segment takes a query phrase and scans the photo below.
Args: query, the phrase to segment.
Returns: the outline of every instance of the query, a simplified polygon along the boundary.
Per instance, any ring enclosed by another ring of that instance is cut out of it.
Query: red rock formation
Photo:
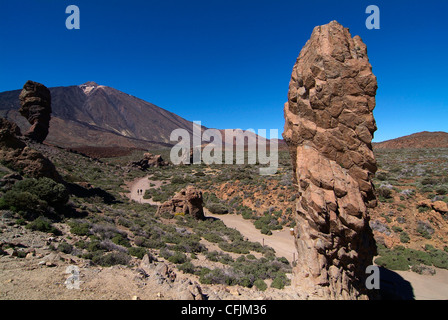
[[[326,298],[335,299],[351,299],[366,298],[371,294],[365,288],[366,266],[371,265],[376,248],[369,222],[368,208],[375,207],[376,203],[371,177],[377,169],[371,143],[376,126],[373,114],[377,83],[367,56],[366,46],[359,36],[352,38],[348,30],[334,21],[326,25],[316,27],[297,60],[292,73],[287,102],[284,109],[286,123],[283,136],[289,147],[298,191],[295,237],[298,256],[294,282]]]
[[[20,139],[21,133],[19,127],[15,124],[3,118],[0,118],[0,159],[2,163],[10,167],[24,175],[36,178],[47,177],[59,182],[63,181],[61,177],[58,173],[53,163],[39,152],[29,147]]]
[[[204,220],[205,218],[203,208],[203,199],[201,191],[192,186],[188,186],[188,187],[182,190],[175,195],[169,200],[162,204],[158,209],[157,214],[161,214],[165,212],[172,214],[192,215],[195,219],[200,220]]]
[[[163,160],[163,158],[159,155],[154,155],[150,153],[144,153],[144,158],[138,161],[130,163],[134,167],[136,167],[144,171],[151,167],[158,167],[165,166],[169,165],[169,163]]]

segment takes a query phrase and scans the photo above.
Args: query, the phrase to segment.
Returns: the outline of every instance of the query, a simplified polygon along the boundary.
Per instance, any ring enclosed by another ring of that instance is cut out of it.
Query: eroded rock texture
[[[369,224],[368,208],[377,206],[371,179],[377,168],[371,144],[376,125],[372,112],[375,106],[377,82],[368,59],[366,46],[358,36],[352,38],[348,30],[334,21],[326,25],[316,27],[300,54],[293,69],[288,96],[284,111],[286,119],[284,137],[290,149],[298,192],[295,237],[298,259],[295,269],[295,283],[317,293],[324,298],[337,299],[357,299],[368,298],[372,293],[365,289],[366,267],[372,264],[372,259],[376,252],[376,247]]]
[[[148,169],[148,168],[155,167],[167,166],[168,162],[164,161],[161,155],[156,155],[149,153],[145,153],[143,159],[139,160],[140,161],[133,162],[130,164],[134,167],[136,167],[144,171]]]
[[[42,143],[48,135],[52,109],[51,108],[51,94],[47,87],[39,83],[32,81],[27,81],[24,86],[19,96],[21,107],[19,110],[20,114],[26,118],[31,125],[31,127],[25,136],[36,142]]]
[[[203,208],[203,199],[202,192],[196,188],[192,186],[188,186],[176,194],[169,200],[159,206],[157,214],[167,213],[175,215],[177,214],[186,215],[192,215],[195,219],[200,220],[204,220],[205,218]]]
[[[39,152],[28,146],[21,138],[21,133],[19,127],[14,123],[0,117],[0,161],[5,165],[23,174],[34,178],[47,177],[61,183],[62,180],[53,163]]]

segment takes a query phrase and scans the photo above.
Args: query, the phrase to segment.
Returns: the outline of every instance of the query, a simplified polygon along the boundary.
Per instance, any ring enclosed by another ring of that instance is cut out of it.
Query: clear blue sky
[[[283,105],[286,100],[291,71],[299,52],[309,38],[314,27],[335,20],[350,28],[352,35],[360,35],[368,47],[369,57],[379,84],[375,114],[379,130],[375,133],[375,141],[381,141],[421,131],[448,131],[448,34],[447,30],[448,0],[403,1],[353,0],[349,1],[213,0],[104,1],[54,0],[0,0],[0,91],[20,89],[28,78],[40,82],[50,87],[82,84],[91,81],[110,86],[158,105],[191,121],[200,120],[204,126],[217,128],[266,129],[277,128],[283,133]],[[381,30],[369,30],[365,27],[366,7],[375,3],[381,10]],[[81,13],[81,30],[67,30],[65,8],[72,4],[79,6]]]

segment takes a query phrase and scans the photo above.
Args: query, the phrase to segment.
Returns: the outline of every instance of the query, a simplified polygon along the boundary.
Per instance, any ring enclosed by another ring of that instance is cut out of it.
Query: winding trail
[[[212,217],[221,220],[226,226],[240,231],[242,235],[251,241],[267,245],[273,248],[279,257],[283,256],[292,262],[296,251],[292,236],[289,234],[289,230],[285,229],[278,231],[274,231],[271,236],[267,236],[260,233],[255,227],[251,221],[243,219],[241,215],[232,214],[220,215],[213,214],[204,207],[204,212],[207,217]],[[444,300],[448,299],[448,270],[435,268],[437,273],[434,276],[422,275],[409,271],[394,271],[405,280],[409,282],[412,287],[413,293],[416,300]],[[162,181],[155,181],[151,180],[151,175],[146,177],[137,179],[127,184],[130,190],[129,198],[140,203],[148,203],[152,205],[160,205],[161,203],[155,202],[150,199],[143,199],[143,195],[148,188],[160,188]],[[138,190],[143,190],[142,194],[138,194]],[[151,182],[154,186],[150,187]]]
[[[220,215],[212,214],[208,209],[204,208],[204,213],[206,217],[212,217],[221,220],[227,227],[236,229],[245,237],[250,241],[266,245],[272,247],[275,251],[277,256],[286,258],[292,263],[296,251],[292,236],[290,234],[288,229],[273,231],[273,235],[269,236],[261,234],[259,230],[257,230],[251,221],[243,219],[241,215],[231,214]],[[143,195],[146,190],[150,188],[150,183],[154,184],[153,188],[158,188],[162,185],[162,181],[155,181],[151,180],[151,175],[143,178],[139,178],[133,181],[128,184],[130,191],[129,198],[140,203],[148,203],[152,205],[159,205],[162,203],[155,202],[151,199],[143,199]],[[142,194],[138,194],[138,190],[143,190]]]

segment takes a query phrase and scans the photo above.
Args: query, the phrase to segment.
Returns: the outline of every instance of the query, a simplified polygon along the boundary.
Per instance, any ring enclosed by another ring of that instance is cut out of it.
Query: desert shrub
[[[264,213],[266,214],[255,221],[254,222],[254,226],[258,229],[264,234],[268,235],[272,234],[271,230],[278,230],[282,229],[282,227],[279,223],[275,215],[273,216],[269,213]],[[281,213],[283,212],[279,211],[281,215]]]
[[[126,265],[128,264],[130,260],[130,256],[128,254],[121,252],[112,252],[110,253],[94,255],[92,259],[92,262],[98,265],[105,267],[107,267],[115,265]]]
[[[387,173],[385,172],[377,172],[375,176],[378,180],[383,181],[387,180]]]
[[[48,207],[47,203],[39,198],[38,196],[27,191],[23,191],[9,190],[4,195],[2,199],[1,205],[2,209],[9,209],[15,212],[23,212],[23,218],[30,220],[46,212]]]
[[[178,266],[178,269],[184,272],[185,273],[191,274],[195,274],[196,270],[195,266],[189,261],[187,261]]]
[[[448,193],[448,189],[444,187],[439,187],[435,189],[435,192],[439,195],[446,195]]]
[[[434,230],[429,224],[422,221],[419,221],[418,224],[416,231],[423,237],[427,239],[431,239],[432,235],[434,232]]]
[[[59,251],[68,254],[72,253],[74,247],[66,242],[62,242],[58,245],[57,250]]]
[[[112,237],[111,241],[116,244],[125,247],[131,247],[130,243],[126,236],[124,236],[121,234],[117,234],[113,237]]]
[[[407,233],[403,231],[403,232],[400,233],[400,241],[403,243],[409,243],[410,239],[409,235],[407,234],[409,233]]]
[[[268,235],[272,235],[272,231],[266,226],[262,226],[260,232],[263,234]]]
[[[205,268],[204,267],[201,271],[199,281],[203,284],[220,284],[233,285],[237,284],[237,280],[234,275],[221,269],[217,268],[216,268],[212,270]]]
[[[54,207],[58,207],[62,206],[66,204],[69,198],[69,194],[66,188],[63,184],[60,184],[49,178],[44,177],[37,179],[26,179],[16,182],[13,187],[11,191],[22,192],[28,192],[35,195],[40,199],[44,201],[49,205]]]
[[[249,254],[249,248],[248,250],[246,246],[239,245],[244,243],[239,242],[235,243],[235,242],[230,243],[223,241],[224,242],[220,242],[218,245],[223,251],[236,253],[239,254]]]
[[[34,231],[38,231],[50,233],[57,235],[61,234],[60,230],[53,226],[51,222],[48,218],[41,216],[32,221],[25,227],[27,228]]]
[[[211,204],[207,204],[206,206],[209,210],[211,212],[214,214],[225,214],[229,213],[229,209],[223,204],[219,203],[209,203]]]
[[[232,257],[230,255],[223,253],[215,251],[211,251],[206,253],[206,258],[211,261],[216,262],[220,262],[224,264],[229,264],[233,262],[234,261]]]
[[[433,187],[428,185],[426,185],[420,188],[420,190],[421,193],[426,193],[431,192],[433,191]]]
[[[434,178],[426,177],[424,178],[419,182],[423,185],[433,185],[437,184],[437,182]]]
[[[101,242],[97,240],[92,240],[87,244],[86,248],[89,252],[93,252],[102,251]]]
[[[140,247],[132,247],[128,249],[128,253],[132,256],[134,256],[140,259],[142,259],[143,258],[146,253],[147,255],[148,250],[146,248]]]
[[[201,236],[206,240],[213,243],[219,243],[223,241],[222,237],[215,233],[206,233]]]
[[[177,264],[182,264],[186,262],[187,260],[187,256],[183,253],[179,252],[175,252],[173,255],[168,258],[168,261]]]
[[[278,261],[286,265],[289,265],[289,260],[288,262],[287,258],[283,257],[279,257],[281,258],[277,258]]]
[[[271,284],[272,289],[273,288],[280,289],[284,289],[285,286],[290,284],[290,280],[287,278],[285,274],[281,274],[277,275]]]
[[[82,236],[89,235],[90,233],[90,228],[91,224],[89,222],[77,221],[79,220],[75,220],[68,223],[68,224],[70,227],[70,232],[76,235]]]
[[[260,279],[256,279],[258,280],[255,280],[253,285],[259,290],[261,291],[265,291],[267,289],[267,285],[264,280]]]
[[[380,257],[375,260],[375,263],[392,270],[409,270],[409,267],[422,264],[429,266],[434,266],[440,268],[448,269],[448,254],[441,250],[435,249],[433,246],[427,245],[424,251],[409,249],[399,246],[398,246],[393,249],[388,249],[383,246],[378,246]]]
[[[381,198],[386,199],[391,199],[392,197],[392,190],[386,187],[381,187],[377,189],[378,195],[381,200]]]

